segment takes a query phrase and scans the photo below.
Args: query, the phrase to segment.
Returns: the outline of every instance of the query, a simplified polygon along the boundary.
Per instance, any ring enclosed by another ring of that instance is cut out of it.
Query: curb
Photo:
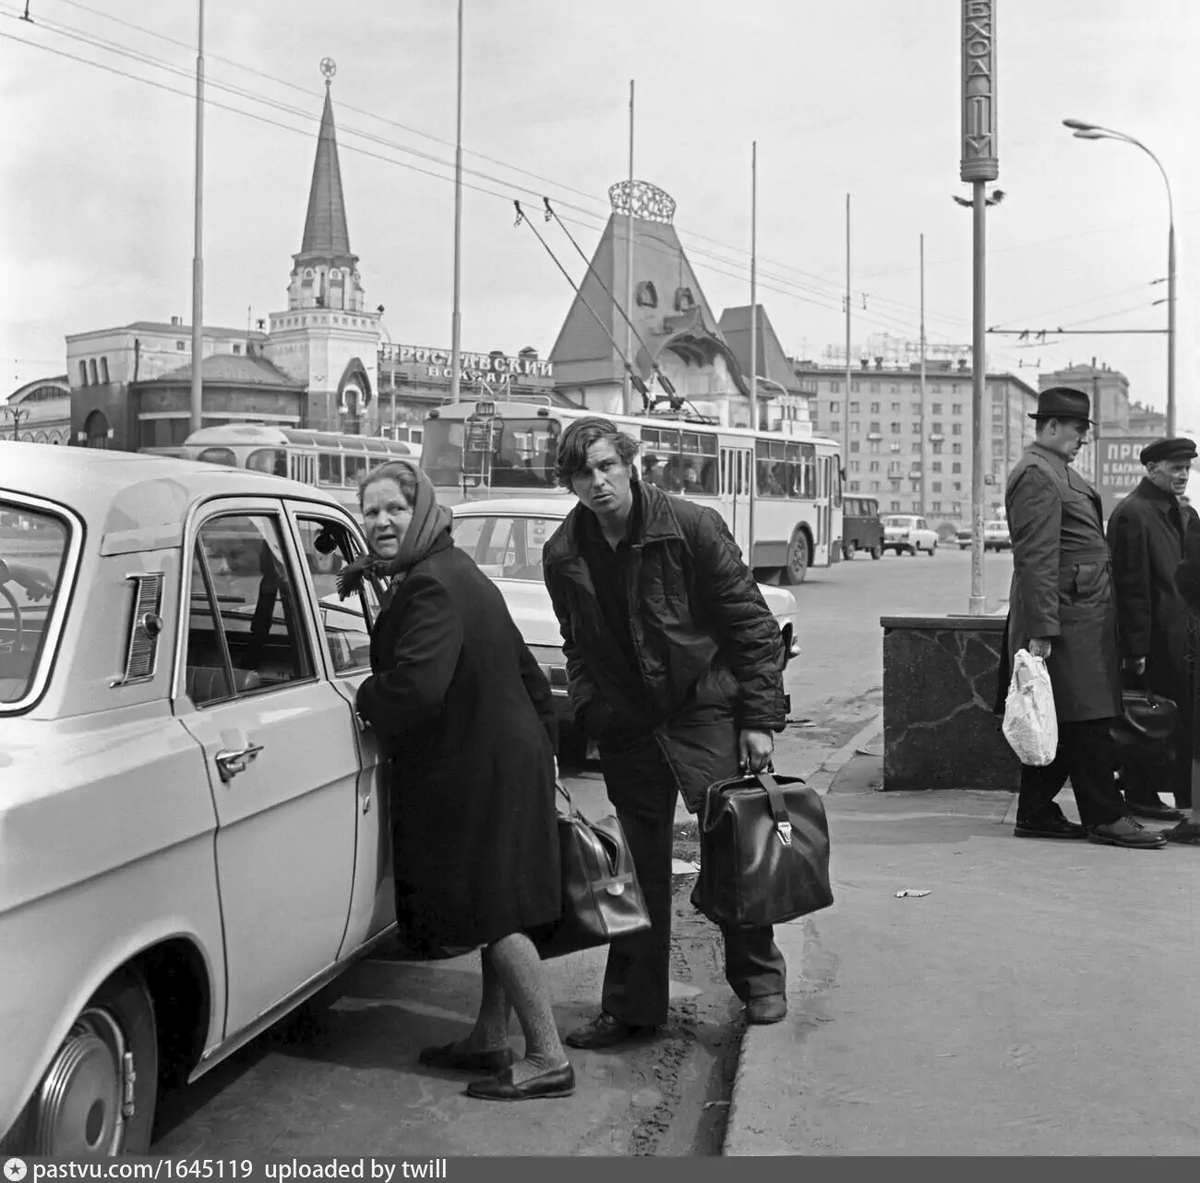
[[[800,769],[799,773],[822,798],[828,793],[838,774],[870,740],[883,730],[883,715],[882,711],[861,728],[842,746],[811,769]],[[752,1026],[743,1025],[725,1129],[722,1138],[721,1156],[726,1155],[742,1095],[749,1047],[754,1036]]]

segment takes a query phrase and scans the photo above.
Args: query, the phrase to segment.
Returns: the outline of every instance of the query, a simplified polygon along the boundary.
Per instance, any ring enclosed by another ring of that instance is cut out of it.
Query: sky
[[[608,186],[628,176],[630,80],[635,80],[634,173],[674,197],[678,232],[713,311],[750,301],[751,143],[756,141],[758,294],[787,353],[818,360],[845,339],[846,195],[851,195],[852,338],[857,346],[874,333],[915,340],[919,331],[919,241],[925,235],[926,334],[933,345],[971,342],[971,213],[951,200],[970,191],[960,180],[960,5],[949,0],[742,0],[736,5],[710,0],[464,0],[462,344],[468,352],[550,350],[574,293],[528,227],[514,227],[514,197],[535,209],[546,194],[589,256],[609,215]],[[292,254],[299,249],[324,88],[320,60],[335,59],[334,100],[348,224],[369,307],[381,305],[392,342],[449,348],[452,316],[456,1],[205,0],[204,323],[235,327],[284,308]],[[65,335],[144,320],[191,319],[197,0],[28,0],[0,0],[0,209],[0,358],[4,390],[65,370]],[[1008,329],[1165,328],[1168,214],[1163,179],[1150,157],[1123,142],[1075,140],[1060,120],[1075,117],[1136,136],[1157,154],[1172,184],[1177,232],[1177,398],[1180,429],[1200,430],[1200,157],[1193,144],[1200,103],[1188,81],[1200,42],[1200,5],[1189,0],[996,0],[1000,180],[1005,199],[988,212],[987,324]],[[1165,408],[1167,338],[1148,334],[1049,337],[1044,343],[989,335],[988,364],[1037,384],[1036,374],[1094,358],[1128,375],[1132,399]],[[586,269],[561,229],[537,225],[577,283]]]

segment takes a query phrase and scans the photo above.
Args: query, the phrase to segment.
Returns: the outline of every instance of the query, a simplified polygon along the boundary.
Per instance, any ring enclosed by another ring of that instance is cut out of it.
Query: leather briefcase
[[[650,929],[650,920],[625,835],[615,815],[593,823],[576,810],[564,785],[556,785],[567,804],[567,814],[558,814],[562,889],[562,916],[556,923],[529,934],[543,960],[603,945],[618,937]]]
[[[1122,714],[1114,719],[1110,725],[1110,733],[1118,762],[1150,764],[1171,763],[1175,756],[1173,741],[1179,729],[1179,712],[1175,701],[1153,693],[1146,686],[1143,678],[1140,686],[1125,686],[1122,695]]]
[[[708,787],[702,809],[700,872],[691,898],[693,905],[713,922],[735,928],[755,928],[781,923],[830,906],[834,902],[829,873],[830,842],[822,798],[800,779],[762,773],[716,782]]]

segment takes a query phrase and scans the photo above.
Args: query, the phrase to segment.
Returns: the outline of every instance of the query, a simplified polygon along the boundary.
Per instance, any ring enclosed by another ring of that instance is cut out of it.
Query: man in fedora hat
[[[1191,707],[1193,692],[1187,605],[1174,584],[1189,522],[1197,512],[1180,504],[1198,447],[1188,438],[1158,439],[1141,450],[1140,459],[1147,472],[1137,488],[1119,502],[1107,523],[1120,627],[1120,644],[1126,681],[1133,686],[1142,686],[1177,703],[1180,722],[1168,767],[1123,762],[1122,774],[1127,812],[1135,816],[1163,820],[1183,820],[1181,809],[1191,809]],[[1172,792],[1176,809],[1163,805],[1158,792]]]
[[[1163,839],[1126,815],[1115,784],[1110,722],[1121,713],[1121,683],[1116,609],[1100,499],[1093,488],[1070,467],[1091,428],[1089,397],[1080,391],[1059,386],[1041,392],[1035,414],[1036,437],[1008,478],[1005,501],[1012,542],[1014,568],[996,708],[1002,714],[1011,659],[1022,648],[1046,660],[1052,684],[1059,732],[1057,755],[1049,766],[1022,768],[1015,833],[1019,837],[1078,839],[1133,848],[1161,848]],[[1069,776],[1083,825],[1069,823],[1054,800]]]

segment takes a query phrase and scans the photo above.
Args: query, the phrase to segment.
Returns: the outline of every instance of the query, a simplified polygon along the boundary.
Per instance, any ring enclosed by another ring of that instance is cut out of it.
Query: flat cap
[[[1169,438],[1156,441],[1142,449],[1139,457],[1143,465],[1159,461],[1169,461],[1194,460],[1198,455],[1196,443],[1189,438]]]

